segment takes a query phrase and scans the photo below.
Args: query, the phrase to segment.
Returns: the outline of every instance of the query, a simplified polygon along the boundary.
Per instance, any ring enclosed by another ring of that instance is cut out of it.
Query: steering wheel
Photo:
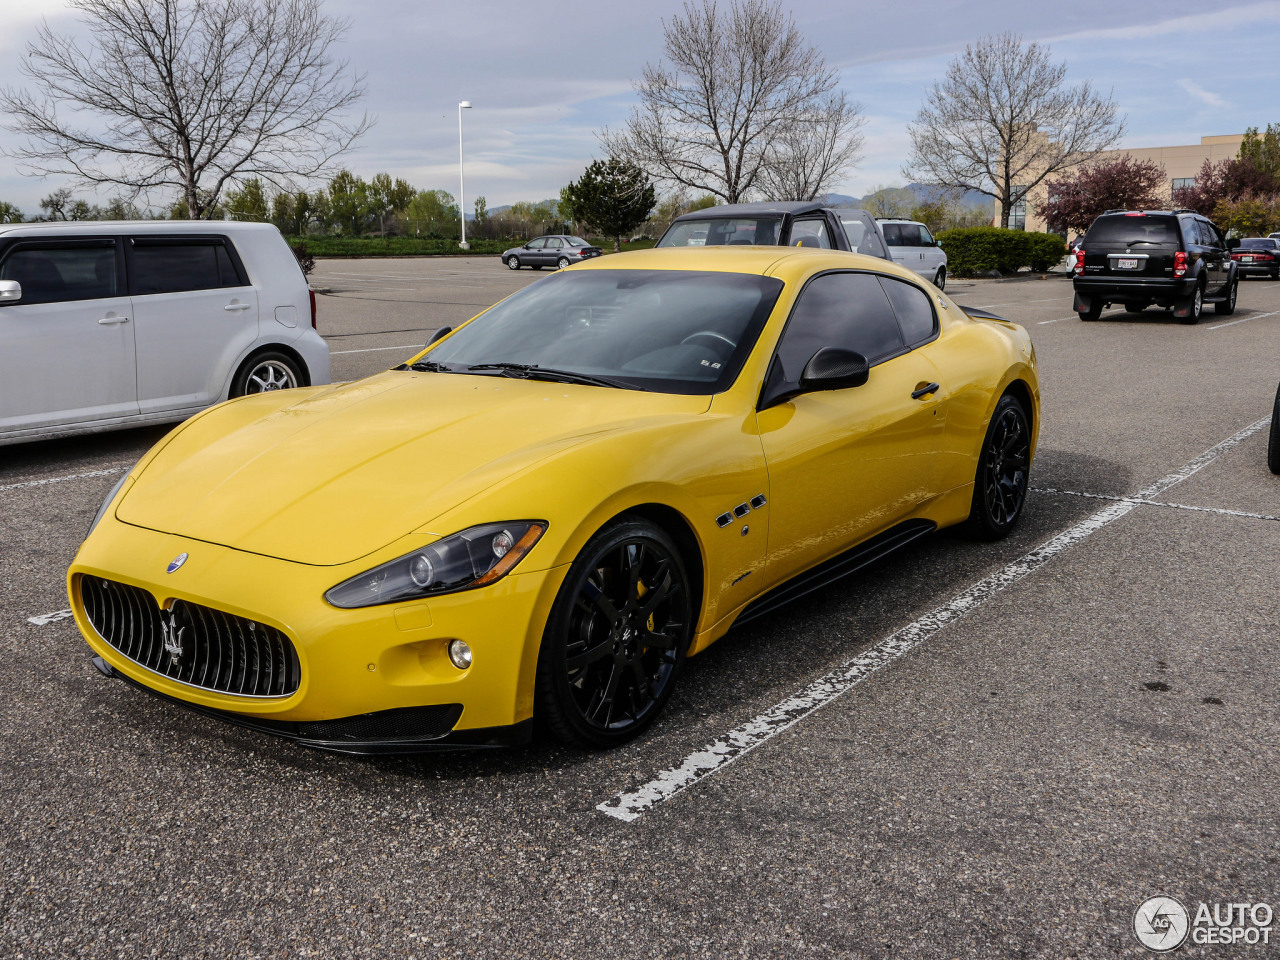
[[[681,345],[700,343],[719,353],[724,352],[731,353],[736,347],[736,343],[719,332],[711,330],[702,330],[689,335],[680,341]]]

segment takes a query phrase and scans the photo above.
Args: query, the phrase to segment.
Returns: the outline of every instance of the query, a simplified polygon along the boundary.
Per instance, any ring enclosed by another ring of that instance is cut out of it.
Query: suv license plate
[[[1117,269],[1138,269],[1139,260],[1135,258],[1120,258],[1116,260]]]

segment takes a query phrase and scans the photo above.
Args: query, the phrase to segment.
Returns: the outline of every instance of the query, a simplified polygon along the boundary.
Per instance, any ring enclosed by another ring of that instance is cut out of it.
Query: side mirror
[[[448,325],[437,330],[427,342],[425,346],[428,347],[450,333],[451,333],[453,328]]]
[[[857,352],[834,347],[828,347],[820,350],[809,360],[801,376],[800,385],[802,391],[836,390],[860,386],[869,380],[869,364],[866,357]]]
[[[0,280],[0,303],[15,302],[21,300],[22,296],[22,290],[19,282],[11,280]]]

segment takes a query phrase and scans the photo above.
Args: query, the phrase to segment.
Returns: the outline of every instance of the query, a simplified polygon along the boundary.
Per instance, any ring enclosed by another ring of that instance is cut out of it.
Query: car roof
[[[569,268],[568,273],[584,270],[629,269],[731,272],[768,276],[777,274],[785,265],[802,269],[806,261],[812,261],[818,269],[865,269],[902,277],[918,282],[919,276],[883,258],[837,250],[808,247],[789,247],[758,245],[716,246],[703,247],[658,247],[595,258]]]
[[[875,220],[881,223],[897,223],[921,225],[926,225],[921,222],[905,218],[883,217],[876,217]]]
[[[111,220],[107,221],[48,221],[0,225],[0,237],[41,236],[75,236],[88,233],[118,233],[122,231],[137,234],[241,233],[277,230],[271,223],[212,220],[156,220],[134,221]]]

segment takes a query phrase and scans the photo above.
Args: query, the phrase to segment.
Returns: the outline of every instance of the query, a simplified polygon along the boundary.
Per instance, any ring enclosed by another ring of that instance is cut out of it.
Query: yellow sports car
[[[742,622],[938,528],[964,523],[979,537],[1003,537],[1022,513],[1038,426],[1039,394],[1033,345],[1021,326],[962,307],[918,276],[881,259],[812,248],[719,247],[644,251],[592,260],[537,282],[434,341],[410,362],[357,383],[248,396],[210,409],[177,428],[144,457],[109,495],[67,575],[71,605],[100,669],[210,714],[314,746],[360,753],[527,741],[535,720],[566,741],[593,746],[617,745],[648,727],[670,696],[684,661]]]

